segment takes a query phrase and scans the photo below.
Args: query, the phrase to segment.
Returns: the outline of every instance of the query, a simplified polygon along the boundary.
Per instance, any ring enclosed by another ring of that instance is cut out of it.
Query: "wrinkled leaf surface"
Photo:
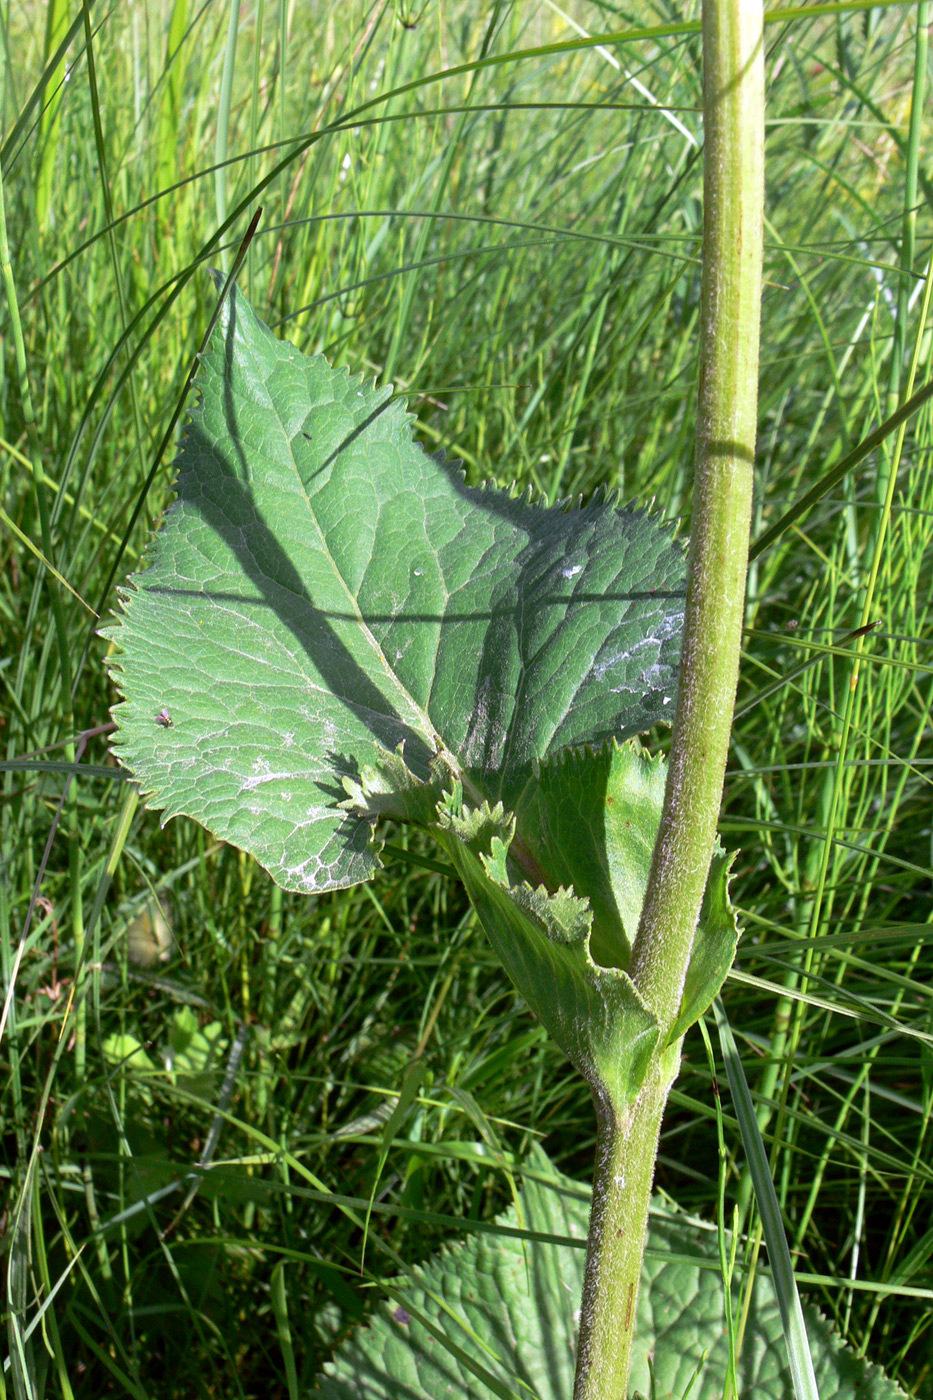
[[[572,1394],[574,1353],[590,1195],[588,1188],[557,1173],[539,1148],[528,1163],[538,1180],[527,1175],[520,1199],[523,1229],[560,1238],[561,1244],[488,1234],[478,1235],[447,1249],[402,1284],[393,1299],[339,1348],[315,1394],[321,1400],[482,1400],[505,1395],[528,1400],[565,1400]],[[667,1210],[651,1214],[629,1389],[660,1400],[678,1400],[689,1390],[691,1400],[722,1400],[727,1364],[723,1290],[716,1232]],[[758,1270],[738,1370],[740,1395],[758,1400],[787,1400],[794,1392],[785,1355],[778,1303],[769,1277]],[[820,1394],[830,1400],[905,1400],[903,1391],[878,1368],[853,1355],[815,1309],[804,1309]],[[499,1221],[514,1229],[519,1219],[513,1207]]]
[[[195,406],[178,461],[177,490],[143,572],[133,577],[111,635],[120,650],[113,667],[124,701],[116,707],[116,752],[165,819],[186,812],[220,837],[252,853],[284,887],[304,892],[346,886],[371,876],[375,863],[366,818],[340,808],[343,780],[403,743],[405,763],[424,782],[438,750],[475,802],[501,800],[512,810],[529,780],[532,763],[569,745],[638,733],[670,714],[682,619],[685,569],[682,547],[656,519],[599,497],[584,506],[546,508],[495,489],[468,488],[458,467],[428,454],[412,439],[411,416],[393,395],[273,336],[234,289],[202,362]]]

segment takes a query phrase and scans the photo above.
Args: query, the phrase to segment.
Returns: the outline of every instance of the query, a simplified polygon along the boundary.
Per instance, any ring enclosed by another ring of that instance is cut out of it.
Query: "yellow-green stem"
[[[665,1034],[676,1019],[716,834],[735,697],[744,610],[756,435],[764,176],[763,131],[764,97],[763,13],[760,0],[703,0],[704,113],[704,231],[701,356],[690,552],[679,689],[662,821],[629,971]]]
[[[629,973],[660,1026],[659,1051],[634,1105],[614,1105],[597,1096],[598,1140],[574,1400],[626,1400],[632,1343],[649,1202],[663,1109],[679,1064],[679,1045],[664,1047],[680,1010],[685,978],[715,842],[734,705],[744,611],[756,434],[764,172],[764,57],[762,0],[703,0],[704,125],[704,226],[702,328],[691,540],[679,693],[663,814]]]
[[[678,1055],[671,1073],[669,1056],[658,1062],[634,1104],[620,1112],[605,1098],[596,1097],[597,1146],[573,1400],[626,1400],[649,1207],[661,1121],[671,1083],[676,1074]]]

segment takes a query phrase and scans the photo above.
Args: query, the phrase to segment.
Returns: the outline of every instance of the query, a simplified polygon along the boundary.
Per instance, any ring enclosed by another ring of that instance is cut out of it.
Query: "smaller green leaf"
[[[598,750],[587,747],[563,753],[540,765],[523,792],[514,817],[500,805],[464,808],[457,783],[438,805],[439,840],[460,875],[493,946],[529,1006],[597,1093],[608,1093],[618,1110],[632,1102],[642,1085],[658,1040],[657,1024],[625,971],[644,899],[664,799],[666,764],[634,743],[610,742]],[[738,933],[727,889],[731,861],[720,851],[715,855],[685,985],[682,1010],[665,1048],[675,1053],[681,1037],[717,995],[733,959]]]
[[[734,960],[739,934],[735,912],[730,900],[728,890],[731,869],[738,852],[727,855],[719,848],[714,852],[699,922],[687,972],[679,1016],[669,1036],[668,1044],[674,1043],[691,1027],[710,1006],[721,989]]]
[[[662,755],[652,756],[635,741],[620,744],[613,740],[596,750],[590,747],[565,751],[538,765],[523,791],[514,816],[500,803],[463,806],[464,788],[440,752],[431,763],[431,781],[424,783],[407,768],[403,749],[384,751],[354,779],[344,778],[345,809],[374,823],[383,817],[419,824],[433,833],[463,881],[493,947],[536,1016],[597,1092],[607,1092],[620,1110],[638,1094],[658,1039],[657,1024],[625,971],[643,903],[664,800],[666,766]],[[684,988],[681,1013],[665,1047],[676,1054],[680,1038],[717,995],[734,957],[738,931],[727,890],[731,859],[716,851]]]
[[[641,1087],[658,1040],[658,1028],[627,974],[619,968],[598,966],[590,953],[591,912],[587,902],[570,889],[559,888],[553,893],[510,878],[508,858],[515,824],[500,808],[458,811],[454,794],[439,806],[440,829],[436,834],[460,876],[493,947],[527,1004],[597,1093],[608,1092],[618,1107],[633,1101]]]
[[[135,1073],[152,1074],[158,1073],[160,1068],[150,1057],[139,1040],[131,1034],[126,1032],[111,1034],[104,1039],[102,1048],[105,1058],[111,1063],[117,1065],[125,1065]]]
[[[593,915],[591,951],[596,962],[605,967],[626,968],[638,924],[663,805],[666,775],[663,755],[651,755],[636,742],[621,744],[613,741],[596,750],[588,747],[564,752],[539,765],[535,783],[527,785],[516,811],[517,838],[536,868],[540,870],[549,889],[565,884],[589,901]]]
[[[187,1006],[182,1006],[175,1011],[169,1024],[168,1037],[169,1046],[173,1056],[185,1052],[199,1031],[199,1024],[193,1009]]]
[[[214,1021],[202,1028],[190,1006],[176,1010],[169,1025],[168,1035],[169,1049],[169,1067],[173,1074],[188,1077],[196,1077],[210,1069],[217,1068],[225,1047],[225,1040],[220,1022]]]

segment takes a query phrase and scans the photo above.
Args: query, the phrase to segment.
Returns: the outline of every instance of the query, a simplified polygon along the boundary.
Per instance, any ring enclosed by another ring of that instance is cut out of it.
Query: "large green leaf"
[[[489,1400],[492,1396],[542,1400],[566,1400],[571,1394],[590,1190],[556,1173],[541,1150],[534,1150],[519,1201],[498,1223],[551,1238],[534,1240],[494,1233],[478,1235],[449,1249],[392,1290],[392,1300],[339,1348],[315,1394],[322,1400]],[[630,1391],[665,1400],[717,1400],[724,1394],[728,1351],[716,1233],[660,1205],[650,1222],[633,1351]],[[753,1400],[787,1400],[793,1392],[785,1355],[778,1302],[768,1275],[758,1270],[738,1366],[739,1395]],[[878,1369],[850,1352],[819,1313],[804,1309],[820,1394],[828,1400],[905,1400],[902,1390]]]
[[[351,885],[374,871],[367,817],[341,808],[342,781],[401,745],[413,778],[427,782],[437,753],[475,805],[502,800],[511,811],[531,777],[533,762],[566,747],[639,732],[670,713],[683,607],[683,548],[656,519],[600,496],[584,506],[543,507],[494,489],[468,489],[458,468],[426,453],[412,440],[410,415],[393,395],[276,339],[234,290],[203,359],[195,407],[178,461],[177,501],[169,508],[145,569],[124,594],[122,618],[107,631],[120,650],[113,667],[125,701],[116,707],[118,755],[165,818],[187,812],[219,836],[251,852],[285,888],[306,891]]]

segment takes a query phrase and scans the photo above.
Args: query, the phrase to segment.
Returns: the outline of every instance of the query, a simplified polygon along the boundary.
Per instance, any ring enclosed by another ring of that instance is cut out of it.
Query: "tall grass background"
[[[456,884],[400,858],[373,884],[311,900],[281,894],[252,861],[184,819],[159,828],[106,753],[111,688],[95,632],[171,497],[173,448],[159,452],[214,302],[206,265],[226,266],[256,207],[264,214],[239,281],[264,317],[297,344],[406,390],[424,443],[463,460],[469,480],[530,485],[553,500],[607,483],[689,525],[700,268],[702,146],[698,6],[516,3],[137,3],[73,6],[54,0],[3,6],[3,193],[9,248],[0,331],[0,742],[0,933],[5,1015],[0,1055],[6,1361],[0,1395],[305,1396],[330,1348],[378,1294],[378,1281],[508,1204],[529,1142],[539,1138],[561,1169],[586,1179],[594,1145],[588,1093],[512,993]],[[741,847],[734,888],[745,935],[723,998],[753,1092],[802,1288],[851,1342],[918,1396],[931,1394],[933,1272],[930,712],[933,490],[929,407],[860,462],[754,559],[723,841]],[[768,28],[768,210],[756,527],[759,537],[933,372],[922,302],[931,244],[926,4],[785,10]],[[744,1229],[740,1263],[764,1267],[741,1143],[722,1068],[694,1031],[664,1125],[657,1187],[687,1209]],[[175,939],[152,921],[154,895],[164,898]],[[638,29],[641,40],[593,44],[590,37]],[[373,1199],[367,1242],[358,1222]]]

